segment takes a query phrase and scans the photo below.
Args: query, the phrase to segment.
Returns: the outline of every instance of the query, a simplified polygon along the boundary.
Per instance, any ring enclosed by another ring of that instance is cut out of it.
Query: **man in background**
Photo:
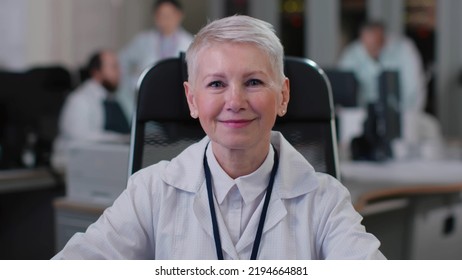
[[[138,34],[126,47],[121,50],[120,55],[122,74],[122,79],[121,88],[118,94],[124,110],[129,117],[132,115],[135,101],[134,100],[137,80],[144,70],[152,66],[160,60],[167,58],[178,56],[180,52],[185,52],[192,40],[193,36],[180,26],[183,20],[183,12],[181,4],[175,0],[158,0],[153,3],[152,16],[153,24],[155,28]]]
[[[421,156],[421,146],[431,146],[434,151],[432,157],[436,158],[440,157],[442,146],[442,137],[439,124],[435,118],[424,112],[426,100],[426,84],[422,61],[417,49],[411,40],[405,37],[387,34],[383,24],[379,22],[368,22],[361,27],[360,38],[346,47],[339,60],[339,68],[354,72],[359,84],[358,99],[360,106],[365,107],[369,104],[377,102],[379,97],[379,77],[382,72],[388,70],[397,71],[399,76],[400,92],[401,134],[401,140],[394,143],[401,152],[395,153],[395,157],[405,158]],[[416,155],[411,155],[411,150],[417,150]]]
[[[52,164],[57,170],[64,171],[68,160],[68,151],[71,145],[79,143],[104,142],[120,143],[124,142],[128,142],[130,129],[128,122],[119,104],[115,99],[114,93],[118,87],[120,76],[120,70],[117,55],[113,51],[107,50],[102,50],[91,56],[88,65],[88,69],[91,78],[85,82],[73,92],[70,94],[65,103],[61,113],[59,125],[59,135],[54,144],[54,150],[52,158]]]
[[[425,77],[421,58],[416,47],[408,38],[390,35],[387,35],[384,25],[379,22],[368,22],[361,27],[360,34],[360,38],[347,46],[340,57],[339,66],[342,69],[354,72],[359,83],[359,104],[364,106],[370,103],[377,101],[379,94],[378,78],[382,71],[387,70],[394,70],[398,71],[400,79],[401,95],[401,109],[404,111],[423,111],[426,100],[426,94]]]

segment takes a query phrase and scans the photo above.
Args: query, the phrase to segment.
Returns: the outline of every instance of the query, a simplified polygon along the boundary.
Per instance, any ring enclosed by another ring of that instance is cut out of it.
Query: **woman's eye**
[[[224,87],[224,83],[220,81],[213,81],[209,83],[208,86],[209,87],[215,88],[219,88]]]
[[[261,80],[257,79],[251,79],[247,81],[246,84],[248,86],[258,86],[263,84],[263,82]]]

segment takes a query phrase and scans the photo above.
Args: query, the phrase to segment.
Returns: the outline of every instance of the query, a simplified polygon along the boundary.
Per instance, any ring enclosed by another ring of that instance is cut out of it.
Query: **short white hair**
[[[254,45],[266,53],[269,59],[273,71],[280,80],[279,82],[283,82],[284,76],[283,62],[284,52],[283,47],[279,39],[276,35],[272,25],[264,21],[244,15],[235,15],[213,21],[209,23],[198,32],[188,49],[186,53],[186,60],[188,64],[188,75],[191,77],[195,71],[197,56],[201,50],[215,43],[245,43]]]

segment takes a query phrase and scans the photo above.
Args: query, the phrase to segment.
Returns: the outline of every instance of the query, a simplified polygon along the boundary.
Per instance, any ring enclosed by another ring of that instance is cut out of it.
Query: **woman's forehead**
[[[215,69],[225,66],[234,66],[233,68],[243,69],[246,68],[262,71],[267,71],[271,72],[273,71],[269,55],[259,47],[257,45],[249,43],[214,43],[202,48],[197,54],[197,58],[196,63],[202,70]]]
[[[247,42],[239,42],[227,41],[223,42],[219,41],[208,41],[207,43],[203,44],[203,45],[199,50],[199,52],[201,52],[213,49],[217,50],[234,49],[249,49],[262,52],[265,53],[262,48],[255,43]]]

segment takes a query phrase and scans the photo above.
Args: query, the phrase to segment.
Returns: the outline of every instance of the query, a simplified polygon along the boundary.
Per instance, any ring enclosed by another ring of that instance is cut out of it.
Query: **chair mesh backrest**
[[[198,120],[191,119],[184,92],[183,83],[187,78],[186,67],[183,57],[163,60],[148,71],[141,80],[138,92],[138,106],[134,117],[130,168],[131,173],[162,160],[168,160],[177,155],[189,145],[199,140],[205,135]],[[274,130],[281,131],[285,138],[304,155],[317,171],[324,172],[337,177],[338,174],[332,100],[329,83],[324,73],[312,62],[308,60],[286,57],[285,62],[285,74],[290,79],[291,91],[288,112],[283,118],[278,118],[275,125]]]

